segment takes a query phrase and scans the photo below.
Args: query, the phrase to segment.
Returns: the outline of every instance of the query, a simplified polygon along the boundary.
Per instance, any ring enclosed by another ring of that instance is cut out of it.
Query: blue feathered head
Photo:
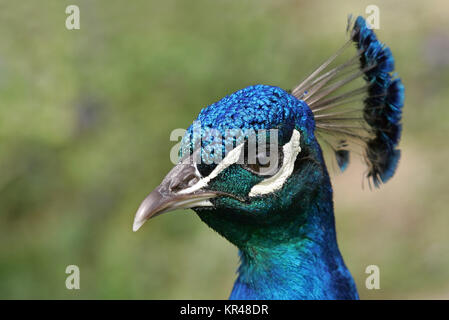
[[[282,144],[289,140],[294,128],[300,129],[308,140],[314,139],[315,124],[313,114],[305,102],[300,100],[278,87],[263,85],[255,85],[240,90],[201,110],[195,122],[188,128],[181,144],[180,155],[192,154],[197,147],[201,147],[202,164],[213,163],[219,163],[228,150],[226,146],[231,145],[236,146],[249,139],[252,133],[257,139],[260,132],[269,137],[271,133],[276,132],[278,141]]]
[[[397,148],[401,131],[400,122],[404,96],[404,90],[401,81],[393,76],[394,62],[390,49],[381,43],[362,17],[358,17],[352,24],[348,42],[290,92],[274,86],[258,85],[248,87],[231,94],[201,110],[197,118],[188,129],[181,143],[180,156],[181,161],[167,176],[158,188],[150,194],[140,207],[135,220],[135,231],[148,218],[160,213],[178,208],[194,208],[207,223],[217,230],[226,225],[226,233],[237,232],[236,221],[254,230],[246,232],[239,231],[239,236],[226,235],[232,240],[257,233],[261,224],[289,224],[290,217],[297,218],[298,214],[292,212],[292,206],[305,212],[309,206],[324,203],[332,203],[332,192],[325,162],[322,155],[322,148],[328,149],[342,171],[347,167],[352,150],[362,154],[368,166],[367,178],[377,186],[391,178],[397,166],[400,154]],[[340,64],[333,66],[335,60],[352,45],[356,46],[355,55]],[[355,89],[347,84],[361,82]]]

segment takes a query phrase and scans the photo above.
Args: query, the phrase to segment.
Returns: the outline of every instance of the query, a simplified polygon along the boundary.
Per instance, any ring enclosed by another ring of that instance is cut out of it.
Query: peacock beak
[[[136,213],[133,226],[133,231],[137,231],[147,220],[160,214],[178,209],[185,209],[199,207],[213,206],[209,199],[216,197],[217,193],[210,191],[204,191],[197,187],[201,184],[201,177],[196,168],[193,164],[181,162],[168,173],[159,186],[146,197],[141,204]]]

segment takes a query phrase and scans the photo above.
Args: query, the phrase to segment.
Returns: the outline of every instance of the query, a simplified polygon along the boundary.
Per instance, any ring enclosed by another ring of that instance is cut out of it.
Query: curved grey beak
[[[144,199],[136,213],[133,226],[133,231],[137,231],[147,220],[160,214],[178,209],[184,209],[198,207],[213,206],[209,199],[217,196],[217,193],[210,191],[201,191],[201,177],[194,165],[189,163],[181,162],[166,175],[161,184]]]

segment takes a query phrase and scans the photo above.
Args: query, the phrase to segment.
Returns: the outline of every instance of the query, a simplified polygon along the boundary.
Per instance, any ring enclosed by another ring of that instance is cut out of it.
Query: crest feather
[[[330,148],[341,171],[345,170],[349,162],[349,152],[359,153],[364,157],[368,170],[366,175],[376,187],[386,182],[394,175],[400,156],[400,151],[397,147],[401,134],[401,120],[404,101],[404,87],[400,79],[395,77],[392,73],[395,67],[394,60],[391,50],[377,39],[376,35],[368,26],[363,18],[359,16],[354,20],[350,17],[348,21],[349,40],[333,55],[328,59],[300,84],[292,90],[292,94],[307,103],[314,114],[316,125],[317,136],[323,140],[325,146]],[[350,43],[354,43],[357,51],[353,57],[338,65],[331,68],[332,63],[348,48]],[[361,79],[365,82],[354,88],[357,79]]]

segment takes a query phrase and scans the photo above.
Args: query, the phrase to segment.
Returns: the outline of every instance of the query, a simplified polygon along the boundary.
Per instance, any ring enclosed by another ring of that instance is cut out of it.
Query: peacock
[[[362,179],[371,187],[378,188],[393,176],[400,158],[399,142],[402,128],[401,119],[404,100],[404,85],[394,72],[394,59],[390,49],[378,40],[374,32],[362,17],[353,18],[349,15],[347,30],[348,38],[344,45],[299,84],[289,91],[273,86],[259,84],[247,87],[229,95],[201,110],[197,118],[187,130],[180,143],[179,162],[141,204],[135,216],[133,230],[137,231],[146,220],[168,211],[190,208],[196,212],[200,219],[239,249],[240,264],[230,299],[359,299],[354,280],[344,262],[337,244],[333,204],[333,191],[327,165],[338,171],[345,171],[353,155],[360,156],[367,168]]]

